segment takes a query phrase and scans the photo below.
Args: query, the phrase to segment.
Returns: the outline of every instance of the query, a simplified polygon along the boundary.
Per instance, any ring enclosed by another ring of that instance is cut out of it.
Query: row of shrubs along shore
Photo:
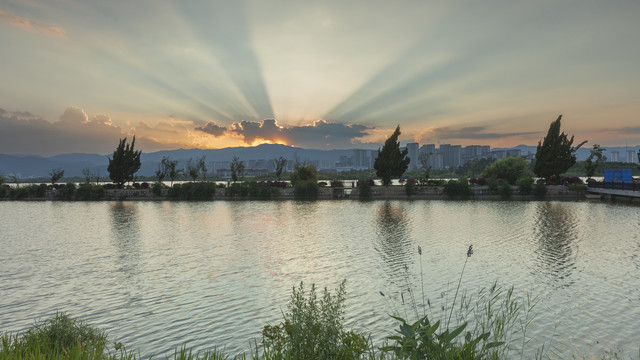
[[[543,183],[531,181],[512,185],[502,181],[490,179],[431,180],[428,185],[422,185],[412,179],[405,180],[403,185],[387,186],[377,186],[371,178],[357,181],[344,181],[318,182],[316,186],[305,185],[302,189],[283,181],[248,181],[225,184],[210,182],[193,182],[177,183],[170,186],[160,183],[137,183],[121,188],[113,184],[72,183],[51,185],[45,184],[33,184],[16,187],[0,186],[0,199],[9,200],[188,200],[242,199],[357,199],[363,200],[378,199],[516,199],[524,200],[543,199],[582,199],[587,189],[586,185],[579,183],[573,183],[566,186],[547,186]]]
[[[283,181],[248,181],[225,184],[210,182],[193,182],[177,183],[170,186],[160,183],[136,183],[120,188],[113,184],[72,183],[51,185],[47,184],[33,184],[10,187],[7,184],[0,186],[0,200],[67,200],[71,201],[112,200],[202,200],[227,199],[357,199],[361,200],[392,199],[510,199],[518,200],[557,199],[575,200],[584,198],[587,189],[586,184],[572,183],[565,186],[548,186],[541,182],[536,182],[532,179],[513,185],[503,181],[490,179],[462,179],[455,180],[433,180],[423,185],[412,179],[405,180],[403,185],[379,186],[370,178],[357,181],[321,181],[316,184],[303,183],[295,186]]]

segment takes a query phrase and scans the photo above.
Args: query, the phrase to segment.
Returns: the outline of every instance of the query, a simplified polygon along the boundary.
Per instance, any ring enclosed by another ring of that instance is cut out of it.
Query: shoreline
[[[474,194],[465,199],[453,198],[443,193],[443,187],[416,187],[414,194],[408,196],[404,186],[376,186],[371,188],[371,198],[361,201],[388,200],[416,200],[421,201],[430,200],[499,201],[595,201],[613,200],[617,197],[597,196],[593,198],[587,196],[588,192],[577,192],[568,190],[564,185],[549,185],[547,189],[547,194],[541,198],[533,195],[519,195],[516,190],[510,197],[506,198],[498,194],[489,194],[486,186],[472,188]],[[76,199],[72,200],[60,199],[56,191],[48,190],[43,197],[30,197],[17,199],[1,198],[0,201],[222,201],[279,201],[296,200],[293,188],[278,188],[279,195],[268,198],[263,198],[247,196],[232,196],[226,195],[224,190],[219,188],[211,199],[201,200],[180,200],[167,197],[167,189],[163,189],[163,196],[154,195],[151,189],[106,189],[104,196],[99,199],[85,200]],[[359,188],[343,188],[319,187],[316,200],[359,200]],[[640,199],[624,198],[630,202],[636,202]]]

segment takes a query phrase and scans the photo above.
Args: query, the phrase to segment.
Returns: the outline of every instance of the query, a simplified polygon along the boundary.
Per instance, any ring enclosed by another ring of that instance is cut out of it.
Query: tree
[[[111,180],[121,186],[122,186],[127,182],[133,180],[135,174],[139,169],[141,165],[140,157],[141,153],[141,150],[134,150],[135,142],[135,136],[134,136],[130,145],[126,143],[126,137],[120,140],[120,142],[116,150],[114,151],[113,156],[108,159],[109,162],[107,170],[109,171]]]
[[[482,176],[484,177],[496,179],[502,179],[508,182],[509,184],[514,185],[519,178],[524,177],[528,175],[528,163],[523,157],[515,156],[498,160],[485,168]]]
[[[199,176],[200,174],[200,167],[198,163],[194,162],[192,158],[188,158],[190,159],[187,161],[186,170],[186,171],[192,179],[194,183]]]
[[[424,172],[423,179],[419,179],[423,184],[427,184],[428,181],[430,176],[431,166],[429,165],[429,161],[432,154],[430,153],[425,152],[421,152],[419,156],[419,161]]]
[[[206,181],[206,175],[208,170],[206,167],[205,156],[202,156],[199,160],[198,158],[198,163],[197,165],[203,177],[203,180]]]
[[[244,173],[245,167],[244,162],[240,160],[237,156],[234,156],[230,165],[231,176],[231,180],[235,183],[239,179],[244,179]]]
[[[382,148],[378,150],[378,155],[374,164],[374,168],[378,177],[382,179],[383,185],[390,186],[392,177],[401,177],[407,169],[410,161],[407,155],[409,150],[400,151],[400,148],[398,140],[399,135],[401,134],[399,124],[394,132],[385,142]]]
[[[281,179],[282,173],[287,163],[287,159],[286,159],[282,156],[277,159],[274,160],[276,169],[275,171],[277,179],[279,182]]]
[[[50,173],[49,174],[52,186],[64,176],[64,171],[63,169],[55,168],[57,169],[52,169]]]
[[[318,183],[318,173],[316,168],[312,165],[302,165],[297,162],[294,166],[294,170],[291,176],[291,183],[294,188],[294,194],[296,199],[311,200],[317,198],[317,194],[319,186]]]
[[[600,147],[600,144],[594,144],[589,156],[585,161],[583,165],[587,178],[590,179],[596,172],[600,168],[602,171],[607,158],[602,153],[607,149]],[[595,157],[595,162],[593,161]]]
[[[535,158],[534,173],[539,177],[544,178],[547,183],[559,183],[561,174],[565,172],[576,163],[576,158],[575,153],[586,141],[584,141],[577,146],[573,148],[574,135],[569,139],[565,132],[560,133],[561,121],[562,115],[560,115],[550,126],[546,137],[538,144]]]
[[[18,174],[14,172],[15,173],[13,173],[9,175],[9,179],[14,183],[16,184],[16,187],[19,187],[21,179],[20,178],[19,174]]]
[[[85,182],[88,184],[90,183],[93,178],[93,175],[89,167],[82,169],[82,173],[85,178]]]
[[[182,170],[177,168],[178,161],[176,160],[171,160],[167,157],[163,157],[161,161],[161,166],[165,174],[169,177],[170,181],[170,186],[173,186],[173,182],[182,174]]]
[[[0,186],[1,186],[6,182],[6,178],[1,174],[0,175]]]

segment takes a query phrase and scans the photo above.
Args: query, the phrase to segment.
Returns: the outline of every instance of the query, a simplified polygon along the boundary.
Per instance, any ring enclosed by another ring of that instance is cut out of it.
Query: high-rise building
[[[627,158],[626,162],[629,163],[635,163],[637,159],[636,156],[636,154],[634,150],[627,150]]]
[[[370,168],[369,151],[367,150],[358,149],[354,149],[353,152],[353,160],[352,160],[354,167],[359,168],[363,168],[365,169]]]
[[[408,153],[408,157],[410,158],[410,162],[408,168],[408,170],[414,170],[419,168],[420,167],[419,160],[419,144],[417,143],[408,143],[406,147],[407,147]]]
[[[611,154],[611,162],[619,162],[619,152],[617,151],[612,151]]]

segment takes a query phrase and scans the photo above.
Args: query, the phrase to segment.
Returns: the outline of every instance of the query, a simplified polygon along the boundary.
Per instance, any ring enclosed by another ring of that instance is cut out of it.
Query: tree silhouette
[[[544,178],[547,183],[559,183],[561,174],[565,172],[576,163],[576,158],[575,153],[586,141],[584,141],[576,147],[572,147],[574,137],[569,138],[564,132],[560,133],[561,122],[562,114],[557,119],[551,123],[546,137],[538,144],[535,159],[534,173],[539,177]]]
[[[112,157],[109,158],[108,170],[112,181],[122,187],[127,181],[133,181],[134,175],[139,169],[141,165],[140,156],[142,150],[134,151],[135,141],[135,135],[132,140],[131,144],[126,143],[126,137],[120,140],[119,144]]]
[[[392,177],[398,177],[402,176],[408,167],[410,160],[407,156],[409,150],[400,151],[398,138],[401,133],[399,124],[394,132],[385,142],[382,148],[378,150],[378,155],[375,161],[374,166],[376,171],[376,175],[382,179],[383,185],[390,186]]]

